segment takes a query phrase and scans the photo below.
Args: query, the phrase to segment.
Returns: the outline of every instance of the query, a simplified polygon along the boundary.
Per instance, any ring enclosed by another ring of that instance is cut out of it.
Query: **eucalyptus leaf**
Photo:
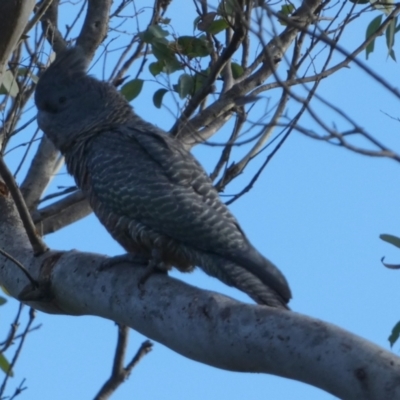
[[[140,93],[142,89],[144,81],[141,79],[135,79],[128,82],[122,86],[121,91],[121,92],[128,101],[130,101],[137,97]]]
[[[161,88],[163,89],[159,89],[154,93],[153,98],[153,103],[157,108],[161,108],[162,102],[164,96],[168,91],[168,90]]]

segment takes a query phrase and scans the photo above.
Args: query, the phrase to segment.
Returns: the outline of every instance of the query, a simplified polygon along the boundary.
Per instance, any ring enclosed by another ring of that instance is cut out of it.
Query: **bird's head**
[[[132,112],[129,104],[112,85],[98,80],[87,75],[86,70],[88,61],[81,47],[74,47],[66,50],[57,56],[56,60],[43,74],[40,78],[35,93],[35,101],[38,111],[37,117],[38,125],[53,142],[57,148],[65,152],[69,146],[83,136],[87,137],[114,123],[123,122],[116,120],[128,117]]]

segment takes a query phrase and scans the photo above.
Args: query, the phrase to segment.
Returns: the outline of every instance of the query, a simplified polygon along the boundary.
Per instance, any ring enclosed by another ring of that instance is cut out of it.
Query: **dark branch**
[[[128,341],[129,333],[129,327],[124,325],[118,324],[118,339],[111,376],[104,384],[98,393],[94,398],[94,400],[107,400],[115,391],[127,378],[130,374],[133,368],[139,363],[142,358],[152,350],[153,344],[148,340],[142,343],[132,360],[124,368],[124,363]]]

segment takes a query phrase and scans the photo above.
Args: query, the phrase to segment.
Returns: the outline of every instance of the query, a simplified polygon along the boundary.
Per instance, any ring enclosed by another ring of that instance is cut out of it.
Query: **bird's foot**
[[[143,286],[149,277],[154,273],[167,273],[168,269],[168,267],[162,260],[160,254],[158,250],[153,250],[152,253],[152,257],[148,262],[145,270],[139,281],[139,287],[143,288]]]
[[[146,257],[140,254],[135,254],[127,253],[125,254],[109,258],[103,262],[101,266],[99,267],[99,271],[104,271],[114,267],[119,264],[126,263],[131,263],[144,265],[148,265],[150,260]]]

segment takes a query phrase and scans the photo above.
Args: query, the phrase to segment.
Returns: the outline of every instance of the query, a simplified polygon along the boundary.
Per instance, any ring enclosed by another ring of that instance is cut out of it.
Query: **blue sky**
[[[398,188],[400,166],[391,160],[365,157],[294,133],[264,171],[252,191],[230,207],[255,247],[276,263],[285,274],[293,291],[292,310],[336,324],[389,350],[387,338],[393,325],[400,319],[399,271],[387,270],[380,262],[381,256],[387,256],[387,262],[400,263],[400,251],[378,239],[381,233],[400,234],[400,192]],[[29,336],[10,386],[10,390],[24,378],[29,389],[23,396],[30,399],[57,400],[92,398],[110,373],[117,332],[114,323],[100,318],[55,316],[38,313],[37,322],[43,324],[42,328]],[[156,343],[153,350],[136,368],[129,379],[113,396],[114,400],[137,399],[199,399],[218,400],[226,397],[231,400],[269,398],[276,400],[326,400],[334,397],[317,389],[294,381],[266,375],[225,372],[187,359]],[[383,113],[398,118],[399,101],[355,65],[324,80],[318,92],[343,109],[377,138],[395,150],[400,150],[400,124]],[[72,249],[114,255],[123,252],[92,215],[45,239],[48,245],[57,249]],[[153,86],[147,82],[139,101],[133,102],[136,112],[144,118],[167,130],[173,124],[173,118],[167,110],[158,111],[152,104]],[[367,64],[394,85],[398,87],[399,65],[386,57],[384,38],[379,38],[376,49]],[[242,301],[251,302],[246,295],[228,287],[199,271],[189,275],[173,272],[173,276],[197,286],[224,293]],[[355,24],[344,37],[343,46],[352,50],[363,40],[367,23],[375,16],[375,11]],[[190,2],[173,2],[169,14],[174,24],[190,31],[192,22],[188,20]],[[193,152],[209,172],[213,167],[218,149],[198,145]],[[226,193],[233,193],[249,179],[263,160],[262,156],[247,168],[245,174],[227,188]],[[17,302],[12,299],[0,309],[4,331],[17,308]],[[334,114],[314,102],[315,109],[329,126],[344,124]],[[132,331],[130,339],[130,355],[134,353],[144,337]],[[55,179],[54,185],[73,182],[62,174]],[[311,118],[303,118],[302,125],[311,129],[317,129]],[[7,159],[11,166],[15,165],[21,153],[14,152]],[[295,109],[297,103],[289,102],[289,110]],[[399,344],[392,351],[399,353]],[[94,70],[94,74],[100,77],[101,73]],[[363,53],[359,60],[366,61]]]

